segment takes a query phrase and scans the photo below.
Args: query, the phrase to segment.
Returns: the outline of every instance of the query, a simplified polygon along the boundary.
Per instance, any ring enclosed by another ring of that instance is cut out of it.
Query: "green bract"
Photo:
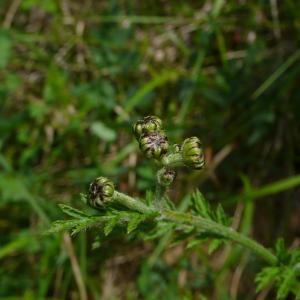
[[[161,158],[162,155],[166,154],[169,146],[168,140],[165,134],[161,131],[156,131],[152,132],[145,133],[140,137],[139,141],[139,145],[141,150],[145,155],[148,158],[153,158],[157,159]]]
[[[147,116],[142,119],[143,120],[139,120],[134,124],[133,129],[134,133],[137,139],[139,139],[140,138],[142,134],[160,130],[162,125],[162,120],[155,116]]]
[[[197,137],[192,137],[185,140],[184,141],[182,147],[182,157],[185,165],[186,165],[191,168],[199,170],[203,168],[205,162],[204,159],[204,155],[201,140]]]
[[[107,178],[103,177],[98,177],[90,184],[88,197],[88,201],[89,205],[95,208],[101,208],[105,205],[104,204],[111,201],[114,193],[114,186],[112,181]]]

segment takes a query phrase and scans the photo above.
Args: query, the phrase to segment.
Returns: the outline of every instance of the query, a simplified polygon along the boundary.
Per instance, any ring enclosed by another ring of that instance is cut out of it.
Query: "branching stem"
[[[183,213],[169,210],[163,210],[162,215],[163,219],[179,224],[183,224],[190,225],[202,231],[205,231],[216,234],[244,246],[255,253],[260,256],[266,261],[270,264],[273,265],[277,263],[277,259],[275,255],[273,255],[271,251],[267,249],[259,243],[236,231],[233,228],[225,226],[210,220],[204,218],[199,216],[195,216],[187,213]]]
[[[272,265],[276,264],[278,261],[275,255],[269,250],[257,242],[238,232],[233,229],[233,228],[225,226],[208,219],[199,216],[195,216],[191,214],[187,213],[178,212],[171,210],[164,209],[160,211],[160,210],[147,206],[141,202],[127,195],[115,191],[114,197],[115,201],[132,210],[134,210],[146,215],[156,216],[161,220],[163,220],[174,223],[192,226],[201,232],[206,231],[220,236],[227,239],[235,242],[247,248],[255,253],[261,257],[267,262]]]

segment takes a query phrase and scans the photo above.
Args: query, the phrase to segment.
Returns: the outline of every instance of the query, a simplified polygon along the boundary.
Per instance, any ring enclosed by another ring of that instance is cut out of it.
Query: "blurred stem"
[[[157,182],[156,184],[155,195],[154,205],[156,209],[161,210],[163,207],[164,196],[166,192],[166,187],[162,185]]]
[[[177,212],[172,210],[164,209],[161,211],[147,206],[141,202],[131,197],[121,193],[115,191],[114,199],[119,203],[128,208],[139,212],[143,214],[147,214],[156,215],[159,220],[163,220],[174,223],[192,226],[201,231],[201,232],[206,231],[217,235],[227,239],[235,242],[247,248],[255,253],[262,258],[267,262],[272,265],[276,264],[278,261],[275,255],[273,255],[271,251],[267,249],[263,246],[255,241],[229,227],[220,224],[202,217],[193,215],[188,213]]]

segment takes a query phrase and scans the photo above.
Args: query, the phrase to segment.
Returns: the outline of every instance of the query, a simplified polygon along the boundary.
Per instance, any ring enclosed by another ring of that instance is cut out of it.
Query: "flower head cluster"
[[[134,133],[139,143],[139,147],[146,157],[150,159],[152,158],[163,161],[176,162],[176,166],[184,165],[192,169],[199,170],[204,167],[204,154],[201,141],[198,137],[192,137],[185,139],[182,145],[176,144],[172,146],[171,154],[167,154],[169,149],[169,145],[168,138],[162,130],[162,122],[157,116],[148,116],[136,122],[133,128]],[[162,165],[170,165],[168,163],[164,164]]]

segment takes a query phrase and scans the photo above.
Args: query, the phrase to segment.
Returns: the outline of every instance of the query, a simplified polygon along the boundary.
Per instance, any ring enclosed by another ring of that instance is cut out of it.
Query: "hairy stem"
[[[203,232],[204,231],[215,234],[244,246],[255,253],[261,257],[267,262],[272,265],[276,264],[278,261],[275,255],[269,250],[257,242],[238,232],[233,229],[233,228],[225,226],[208,219],[199,216],[195,216],[191,214],[187,213],[178,212],[171,210],[163,209],[165,210],[160,211],[151,207],[147,206],[141,202],[131,197],[121,193],[115,191],[114,197],[115,201],[132,210],[145,214],[156,215],[159,219],[174,223],[192,226],[198,230]]]
[[[128,208],[128,209],[133,210],[139,212],[143,214],[147,214],[154,215],[159,214],[159,212],[153,208],[146,205],[142,202],[131,197],[125,194],[115,191],[113,196],[113,200],[117,203]]]
[[[156,175],[156,182],[155,195],[154,204],[156,209],[161,210],[164,206],[164,197],[166,193],[168,186],[171,183],[165,184],[163,185],[164,180],[163,178],[166,170],[164,167],[158,171]]]
[[[156,184],[155,195],[154,204],[156,209],[161,210],[163,207],[164,196],[166,191],[166,187],[161,185],[158,183]]]
[[[193,226],[202,231],[207,231],[221,236],[225,238],[233,241],[239,244],[244,246],[255,253],[263,258],[264,260],[273,265],[277,263],[277,259],[275,255],[273,255],[271,251],[267,249],[259,243],[236,231],[232,227],[227,227],[215,222],[204,218],[199,216],[195,216],[187,213],[182,213],[174,211],[168,210],[164,210],[162,213],[162,218],[168,221],[174,222],[180,224],[184,224]]]

